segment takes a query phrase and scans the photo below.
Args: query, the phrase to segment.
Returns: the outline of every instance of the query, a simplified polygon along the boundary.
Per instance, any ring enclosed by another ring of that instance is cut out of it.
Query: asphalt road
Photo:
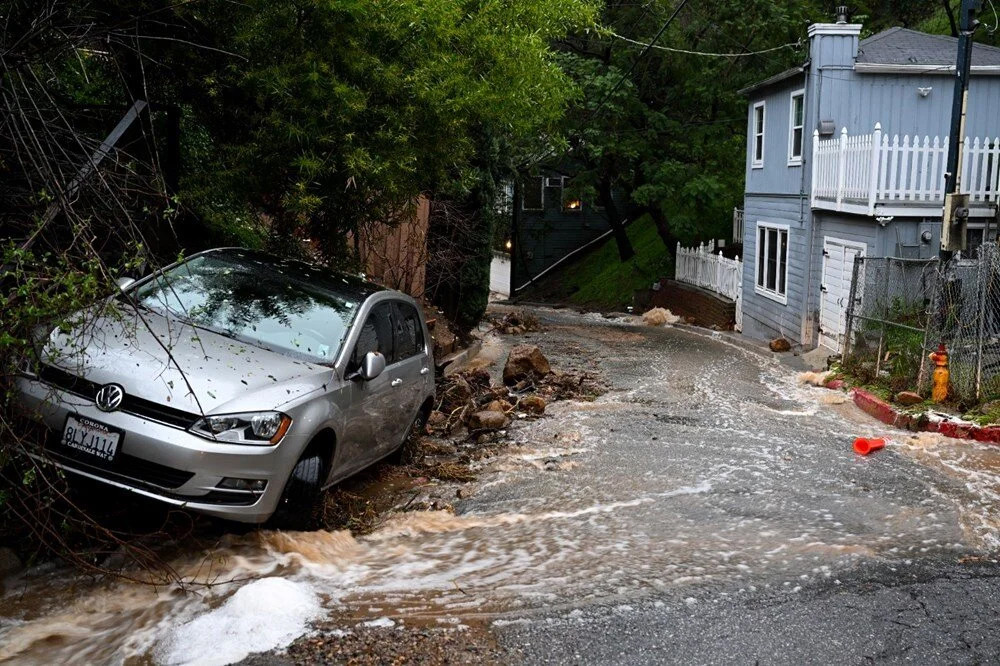
[[[794,372],[768,358],[694,332],[674,328],[654,329],[563,311],[538,311],[548,331],[534,336],[556,366],[598,370],[614,388],[592,406],[557,404],[550,416],[516,435],[526,443],[570,438],[580,444],[572,468],[549,475],[529,475],[482,492],[463,509],[470,513],[558,510],[569,517],[551,520],[533,536],[512,530],[510,541],[542,548],[552,537],[562,546],[517,579],[517,591],[505,605],[502,585],[490,593],[498,607],[509,609],[490,625],[511,659],[534,663],[978,663],[996,661],[1000,652],[1000,585],[995,561],[998,452],[980,445],[928,439],[911,441],[905,433],[887,431],[827,390],[797,384]],[[852,454],[852,437],[889,434],[890,446],[867,459]]]
[[[634,317],[609,318],[565,310],[537,309],[544,332],[488,338],[483,351],[498,376],[504,356],[513,344],[537,343],[556,369],[597,372],[611,389],[593,402],[562,400],[550,404],[543,418],[518,420],[508,429],[509,446],[485,449],[472,483],[421,482],[430,506],[454,503],[454,509],[392,513],[375,532],[361,536],[344,531],[234,533],[222,536],[212,546],[183,548],[171,565],[185,577],[210,577],[214,584],[190,594],[113,581],[87,581],[49,567],[27,572],[0,600],[0,662],[18,663],[228,663],[246,658],[248,664],[329,663],[470,663],[587,664],[982,663],[1000,660],[1000,566],[1000,448],[891,431],[861,413],[839,393],[800,384],[791,368],[705,331],[645,326]],[[858,436],[889,436],[886,448],[864,459],[852,453],[851,441]]]

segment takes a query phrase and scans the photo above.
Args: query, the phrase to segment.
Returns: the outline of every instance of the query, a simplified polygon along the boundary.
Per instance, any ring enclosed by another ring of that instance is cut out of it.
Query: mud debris
[[[509,335],[521,335],[528,332],[539,332],[545,330],[536,316],[530,313],[523,311],[513,311],[500,316],[495,316],[490,318],[492,325],[492,330]]]
[[[670,310],[662,308],[653,308],[642,314],[642,321],[649,326],[663,326],[669,324],[674,324],[680,321],[680,317],[673,314]]]
[[[367,626],[363,624],[347,629],[333,622],[316,625],[317,632],[294,642],[282,656],[264,655],[251,657],[242,663],[246,666],[258,666],[280,664],[345,664],[361,666],[380,664],[414,664],[430,666],[470,663],[490,665],[510,662],[511,657],[499,647],[486,627],[465,624],[442,627],[426,626],[412,626],[393,622],[393,626]]]

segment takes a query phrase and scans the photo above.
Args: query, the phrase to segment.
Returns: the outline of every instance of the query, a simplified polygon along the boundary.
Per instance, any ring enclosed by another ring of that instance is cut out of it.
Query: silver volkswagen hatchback
[[[40,349],[38,364],[25,367],[17,383],[24,406],[52,432],[44,451],[36,453],[68,471],[178,506],[241,522],[263,522],[277,512],[283,524],[303,527],[311,521],[324,489],[401,449],[413,427],[429,416],[434,396],[433,360],[422,310],[410,296],[310,265],[244,249],[218,249],[200,253],[123,288],[121,294],[79,315],[76,324],[53,331]]]

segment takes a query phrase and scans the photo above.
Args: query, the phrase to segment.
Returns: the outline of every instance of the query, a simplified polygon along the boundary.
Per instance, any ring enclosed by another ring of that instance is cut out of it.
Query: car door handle
[[[390,385],[393,387],[397,387],[401,385],[402,385],[403,381],[401,378],[397,378],[392,381]]]
[[[427,375],[429,372],[429,368],[425,367],[420,370],[420,374],[423,375]]]

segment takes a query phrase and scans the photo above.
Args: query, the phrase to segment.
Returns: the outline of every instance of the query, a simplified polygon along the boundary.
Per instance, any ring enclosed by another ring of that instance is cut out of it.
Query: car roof
[[[293,259],[261,251],[242,248],[217,248],[198,253],[194,256],[212,256],[227,260],[255,263],[262,267],[282,274],[292,279],[301,281],[330,292],[361,302],[375,293],[391,291],[380,285],[367,281],[356,275]]]

